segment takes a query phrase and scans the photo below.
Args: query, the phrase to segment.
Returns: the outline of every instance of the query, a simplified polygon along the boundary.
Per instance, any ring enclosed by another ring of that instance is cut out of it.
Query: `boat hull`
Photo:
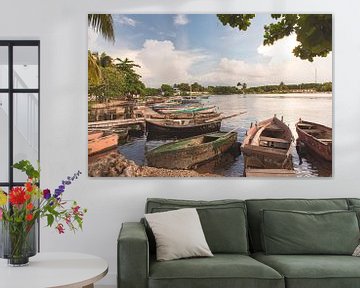
[[[229,150],[235,143],[237,139],[237,132],[226,133],[222,132],[223,133],[216,133],[203,135],[199,136],[176,141],[161,146],[150,151],[146,154],[147,164],[154,167],[170,169],[190,169],[195,167],[201,163],[208,161],[221,154]],[[207,142],[201,142],[205,140],[212,140],[211,137],[213,137],[213,141]],[[170,149],[175,146],[177,148]]]
[[[247,131],[247,135],[241,147],[242,152],[244,156],[244,175],[246,170],[250,168],[257,169],[282,169],[293,170],[292,156],[290,150],[290,145],[292,141],[292,133],[287,125],[275,117],[263,121],[258,124],[253,126]],[[270,137],[268,136],[272,133],[277,136]],[[262,132],[266,135],[267,132],[267,136],[262,136]]]
[[[146,127],[148,134],[149,138],[155,139],[160,138],[169,137],[184,138],[204,134],[219,131],[221,127],[221,120],[212,121],[206,122],[204,121],[203,123],[194,125],[163,125],[162,122],[157,122],[152,120],[146,119]]]
[[[116,134],[112,134],[105,136],[89,141],[88,142],[88,156],[90,156],[107,151],[113,149],[117,147],[118,143],[119,136]]]
[[[314,155],[318,156],[327,161],[332,161],[332,128],[317,123],[305,121],[299,121],[296,125],[296,129],[298,136],[298,140],[305,144],[307,149],[309,149]],[[301,128],[301,124],[312,125],[312,129],[309,130]],[[310,130],[314,131],[315,130],[320,131],[314,135],[311,135],[314,133],[310,133]],[[320,136],[324,134],[326,136]]]

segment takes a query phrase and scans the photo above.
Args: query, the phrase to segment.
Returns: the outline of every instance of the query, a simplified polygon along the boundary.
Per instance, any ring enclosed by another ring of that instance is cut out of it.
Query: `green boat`
[[[217,132],[184,139],[165,144],[151,150],[146,153],[147,164],[154,167],[172,169],[190,169],[195,167],[199,164],[207,161],[229,150],[233,146],[237,139],[237,132]]]

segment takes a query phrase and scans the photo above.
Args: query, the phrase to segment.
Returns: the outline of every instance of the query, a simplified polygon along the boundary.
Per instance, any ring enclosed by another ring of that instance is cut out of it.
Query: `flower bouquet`
[[[79,205],[74,201],[69,202],[63,199],[63,194],[67,186],[69,185],[80,176],[81,172],[79,171],[72,176],[62,181],[60,185],[52,192],[48,189],[43,190],[38,187],[38,183],[40,178],[40,169],[35,169],[29,161],[23,160],[13,165],[13,167],[27,174],[28,179],[23,187],[12,187],[7,195],[0,187],[0,222],[1,226],[0,253],[0,257],[8,259],[8,264],[16,266],[28,264],[29,257],[36,255],[36,224],[39,218],[45,218],[49,227],[54,227],[60,235],[65,232],[66,226],[71,231],[82,229],[83,219],[86,209],[81,209]]]

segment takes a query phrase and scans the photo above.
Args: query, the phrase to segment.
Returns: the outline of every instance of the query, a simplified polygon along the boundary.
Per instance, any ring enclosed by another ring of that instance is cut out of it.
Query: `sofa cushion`
[[[252,200],[246,200],[247,211],[248,215],[247,219],[248,221],[251,247],[254,252],[262,251],[261,239],[260,226],[261,220],[261,216],[260,211],[266,209],[290,210],[307,211],[318,211],[341,210],[348,210],[348,205],[346,199],[256,199]]]
[[[358,206],[351,205],[349,208],[350,211],[354,211],[356,213],[358,221],[359,229],[360,227],[360,205]]]
[[[333,255],[266,255],[263,253],[256,253],[251,256],[257,260],[273,268],[285,277],[286,288],[316,288],[320,287],[333,288],[356,288],[360,287],[360,257]]]
[[[155,213],[145,214],[145,217],[155,237],[157,246],[156,254],[157,260],[161,261],[172,260],[181,258],[213,256],[206,241],[197,211],[195,208],[185,208],[177,210]]]
[[[348,205],[351,206],[360,206],[360,198],[348,198],[347,201],[348,201]]]
[[[273,288],[285,288],[284,279],[277,271],[245,255],[227,254],[215,254],[214,257],[205,259],[201,258],[186,259],[162,262],[150,261],[149,284],[149,288],[186,288],[231,288],[240,287]]]
[[[176,209],[185,208],[197,208],[199,216],[205,237],[210,249],[214,253],[231,253],[248,254],[247,220],[245,202],[240,200],[227,200],[205,201],[179,200],[161,199],[148,199],[146,207],[146,213],[150,213],[163,212]],[[151,233],[149,233],[149,239],[153,239]]]
[[[346,210],[340,211],[310,212],[295,211],[275,210],[262,210],[262,233],[264,248],[266,254],[313,254],[344,255],[352,255],[359,242],[360,236],[357,217],[355,212]]]

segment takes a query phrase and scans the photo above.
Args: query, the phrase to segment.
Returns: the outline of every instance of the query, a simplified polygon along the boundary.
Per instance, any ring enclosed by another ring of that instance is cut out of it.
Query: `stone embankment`
[[[88,172],[90,177],[205,177],[203,176],[211,177],[220,176],[218,175],[206,173],[207,174],[201,174],[193,170],[175,170],[159,168],[144,166],[137,165],[134,161],[126,159],[123,155],[117,152],[113,152],[101,158],[100,158],[89,164],[89,168]]]

